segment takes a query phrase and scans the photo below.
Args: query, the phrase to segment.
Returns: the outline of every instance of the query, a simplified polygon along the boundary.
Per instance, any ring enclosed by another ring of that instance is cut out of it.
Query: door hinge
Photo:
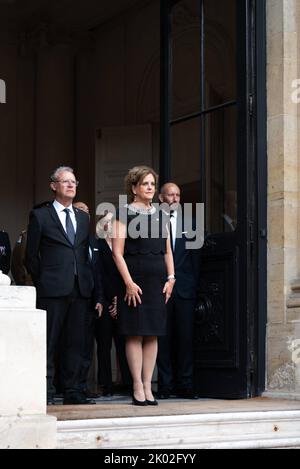
[[[253,242],[254,240],[254,225],[252,221],[250,222],[249,223],[249,238],[250,242]]]
[[[263,239],[267,239],[267,229],[265,228],[261,228],[259,231],[260,238]]]
[[[249,241],[250,253],[250,257],[251,263],[253,262],[254,252],[254,226],[253,222],[250,222],[249,225]]]
[[[252,351],[250,351],[250,362],[249,364],[251,372],[253,370],[255,370],[256,362],[256,358],[255,353],[252,349]]]
[[[251,95],[249,95],[248,103],[249,107],[249,115],[252,116],[253,116],[254,106],[254,97],[251,93]]]

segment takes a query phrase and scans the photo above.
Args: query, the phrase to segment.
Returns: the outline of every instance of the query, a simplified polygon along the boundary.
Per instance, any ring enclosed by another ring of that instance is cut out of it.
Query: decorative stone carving
[[[289,362],[282,365],[274,371],[270,378],[268,388],[270,390],[280,390],[295,391],[295,363]]]
[[[11,280],[7,275],[3,274],[1,270],[0,271],[0,287],[3,286],[7,286],[11,284]]]

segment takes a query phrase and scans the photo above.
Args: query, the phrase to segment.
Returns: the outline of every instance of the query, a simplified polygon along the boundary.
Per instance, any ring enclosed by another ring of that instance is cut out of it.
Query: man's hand
[[[103,305],[101,303],[97,303],[95,307],[95,310],[99,311],[98,312],[98,317],[99,319],[102,315],[103,309]]]
[[[175,279],[171,279],[167,281],[164,286],[163,292],[165,295],[165,304],[167,304],[172,294],[173,288],[175,283]]]
[[[115,296],[112,301],[112,303],[109,307],[108,309],[109,309],[110,316],[114,319],[116,319],[117,315],[117,297]]]

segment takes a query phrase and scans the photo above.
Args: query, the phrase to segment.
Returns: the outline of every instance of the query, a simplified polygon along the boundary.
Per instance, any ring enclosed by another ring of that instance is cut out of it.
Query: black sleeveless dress
[[[127,230],[124,251],[124,258],[133,281],[140,287],[143,293],[141,297],[142,304],[137,303],[136,307],[128,305],[124,300],[126,289],[124,282],[121,282],[118,297],[118,311],[119,333],[123,335],[138,336],[160,336],[166,334],[166,325],[167,315],[165,301],[165,296],[163,292],[164,285],[166,281],[166,270],[164,256],[166,252],[166,232],[163,226],[161,214],[157,211],[151,214],[137,213],[130,206],[126,209],[127,221]],[[132,231],[135,226],[143,235],[138,236]],[[123,221],[119,212],[116,215],[116,219]]]

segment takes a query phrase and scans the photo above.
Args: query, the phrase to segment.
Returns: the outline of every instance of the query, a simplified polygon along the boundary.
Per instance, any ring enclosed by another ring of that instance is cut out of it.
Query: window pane
[[[171,118],[173,119],[195,112],[200,111],[200,2],[199,0],[181,0],[172,8],[172,23],[171,27],[172,31],[171,35],[172,41],[172,83]]]
[[[205,127],[206,137],[205,141],[206,153],[206,226],[208,231],[212,233],[225,232],[231,232],[235,230],[237,222],[237,174],[236,170],[237,166],[236,143],[237,129],[236,106],[215,111],[209,114],[205,118]]]
[[[181,187],[182,193],[181,203],[190,202],[192,203],[201,201],[200,170],[200,118],[195,118],[182,123],[175,124],[171,128],[172,161],[171,168],[171,180],[175,182]]]
[[[205,34],[204,45],[205,67],[205,88],[206,108],[236,99],[236,0],[205,0],[204,5],[204,28]]]

